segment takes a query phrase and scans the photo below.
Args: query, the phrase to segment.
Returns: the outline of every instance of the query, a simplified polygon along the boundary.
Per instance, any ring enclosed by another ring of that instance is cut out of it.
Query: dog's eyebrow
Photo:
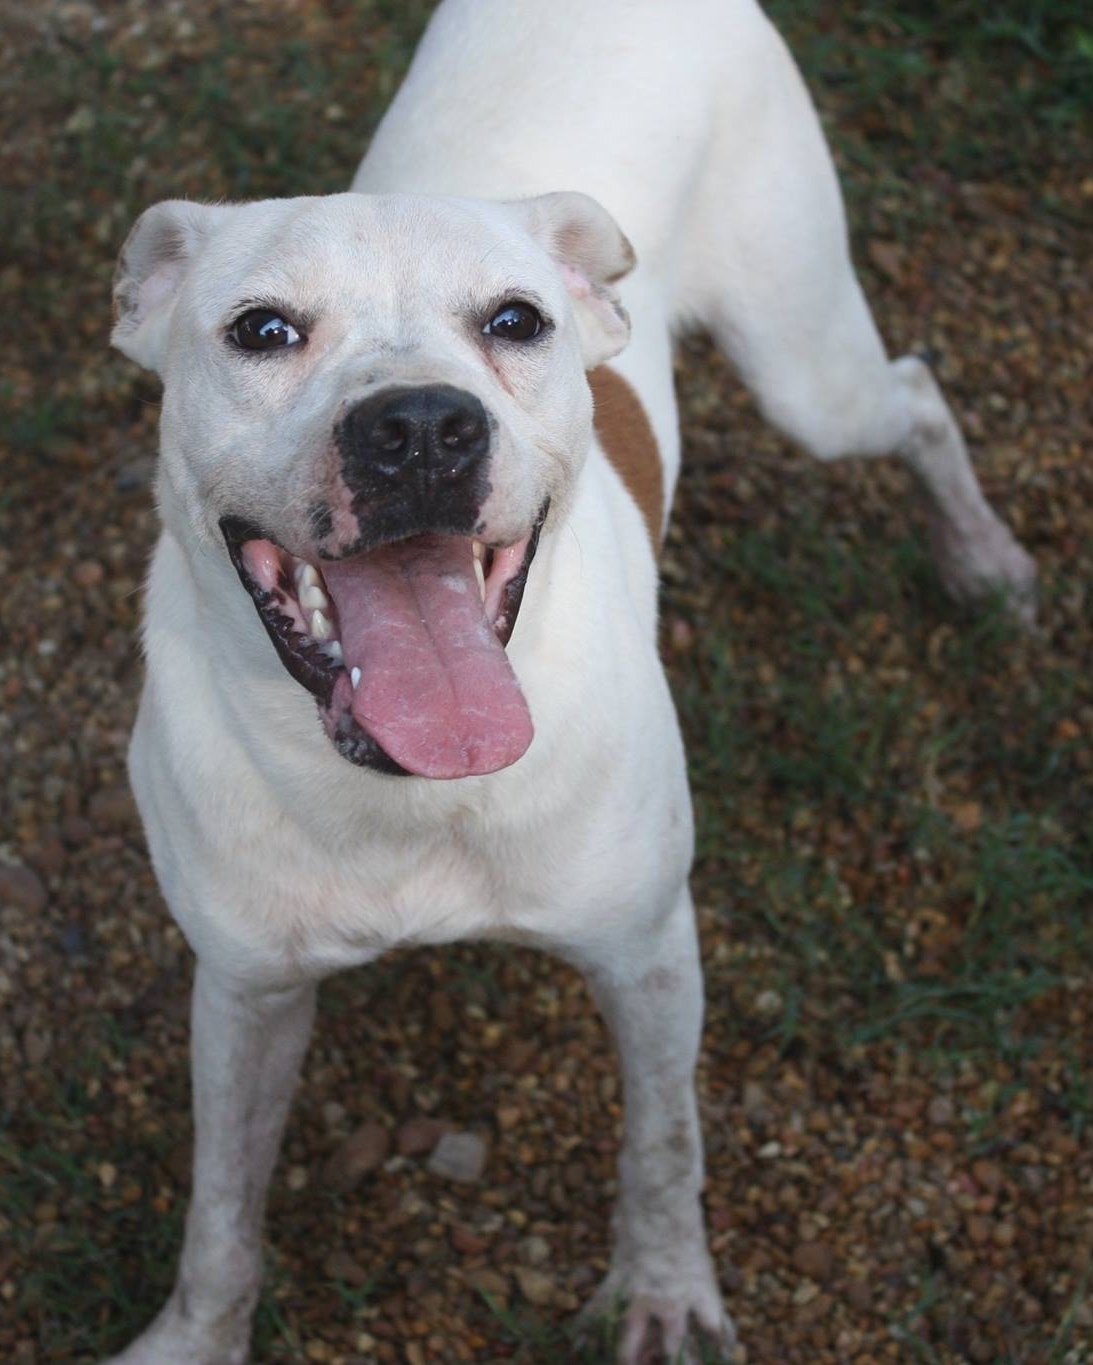
[[[487,319],[495,312],[504,306],[516,302],[526,303],[539,311],[545,325],[552,325],[552,309],[537,291],[518,282],[514,282],[509,286],[496,286],[492,288],[490,294],[484,298],[480,295],[466,295],[464,302],[458,306],[458,311],[465,313],[473,320]]]
[[[312,307],[301,307],[294,305],[275,295],[263,294],[256,294],[242,298],[225,310],[222,326],[229,330],[244,313],[257,309],[269,310],[281,316],[299,329],[309,333],[319,318],[319,312]]]

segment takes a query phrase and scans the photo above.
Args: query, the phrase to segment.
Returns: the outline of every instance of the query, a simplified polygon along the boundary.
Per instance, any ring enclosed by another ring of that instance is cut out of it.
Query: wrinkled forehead
[[[210,241],[194,286],[199,307],[220,310],[242,304],[268,301],[323,310],[361,303],[380,308],[405,306],[407,301],[427,297],[452,308],[471,307],[517,292],[536,291],[547,304],[565,291],[552,261],[503,203],[425,196],[344,194],[324,197],[241,204]]]

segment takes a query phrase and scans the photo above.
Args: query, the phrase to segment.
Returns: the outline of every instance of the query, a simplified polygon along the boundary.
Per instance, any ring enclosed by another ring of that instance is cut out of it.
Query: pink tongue
[[[444,536],[423,536],[385,547],[354,560],[323,564],[323,574],[337,610],[346,669],[360,668],[361,678],[352,700],[352,716],[396,762],[411,773],[434,778],[452,778],[489,773],[513,764],[526,750],[534,733],[528,708],[505,651],[488,622],[480,598],[468,540]]]

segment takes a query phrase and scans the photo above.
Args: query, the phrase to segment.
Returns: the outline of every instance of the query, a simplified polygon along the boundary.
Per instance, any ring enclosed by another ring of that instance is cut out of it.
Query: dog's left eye
[[[506,340],[521,342],[530,340],[539,335],[543,328],[543,319],[536,309],[523,301],[513,301],[506,304],[493,315],[483,328],[485,334]]]
[[[297,345],[305,339],[295,326],[272,309],[252,309],[239,317],[232,326],[231,337],[241,348],[252,351],[265,351]]]

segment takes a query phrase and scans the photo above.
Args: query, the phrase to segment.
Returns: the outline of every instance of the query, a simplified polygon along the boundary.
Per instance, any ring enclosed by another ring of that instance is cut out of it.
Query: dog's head
[[[164,379],[161,505],[168,526],[186,544],[213,543],[231,558],[289,674],[315,695],[329,737],[351,761],[385,770],[445,778],[490,772],[516,761],[531,741],[531,721],[505,652],[544,517],[564,515],[591,438],[591,399],[583,375],[624,346],[629,326],[611,284],[633,266],[632,249],[606,211],[585,195],[561,193],[513,203],[354,194],[220,206],[166,201],[140,217],[122,251],[115,286],[115,346]]]

